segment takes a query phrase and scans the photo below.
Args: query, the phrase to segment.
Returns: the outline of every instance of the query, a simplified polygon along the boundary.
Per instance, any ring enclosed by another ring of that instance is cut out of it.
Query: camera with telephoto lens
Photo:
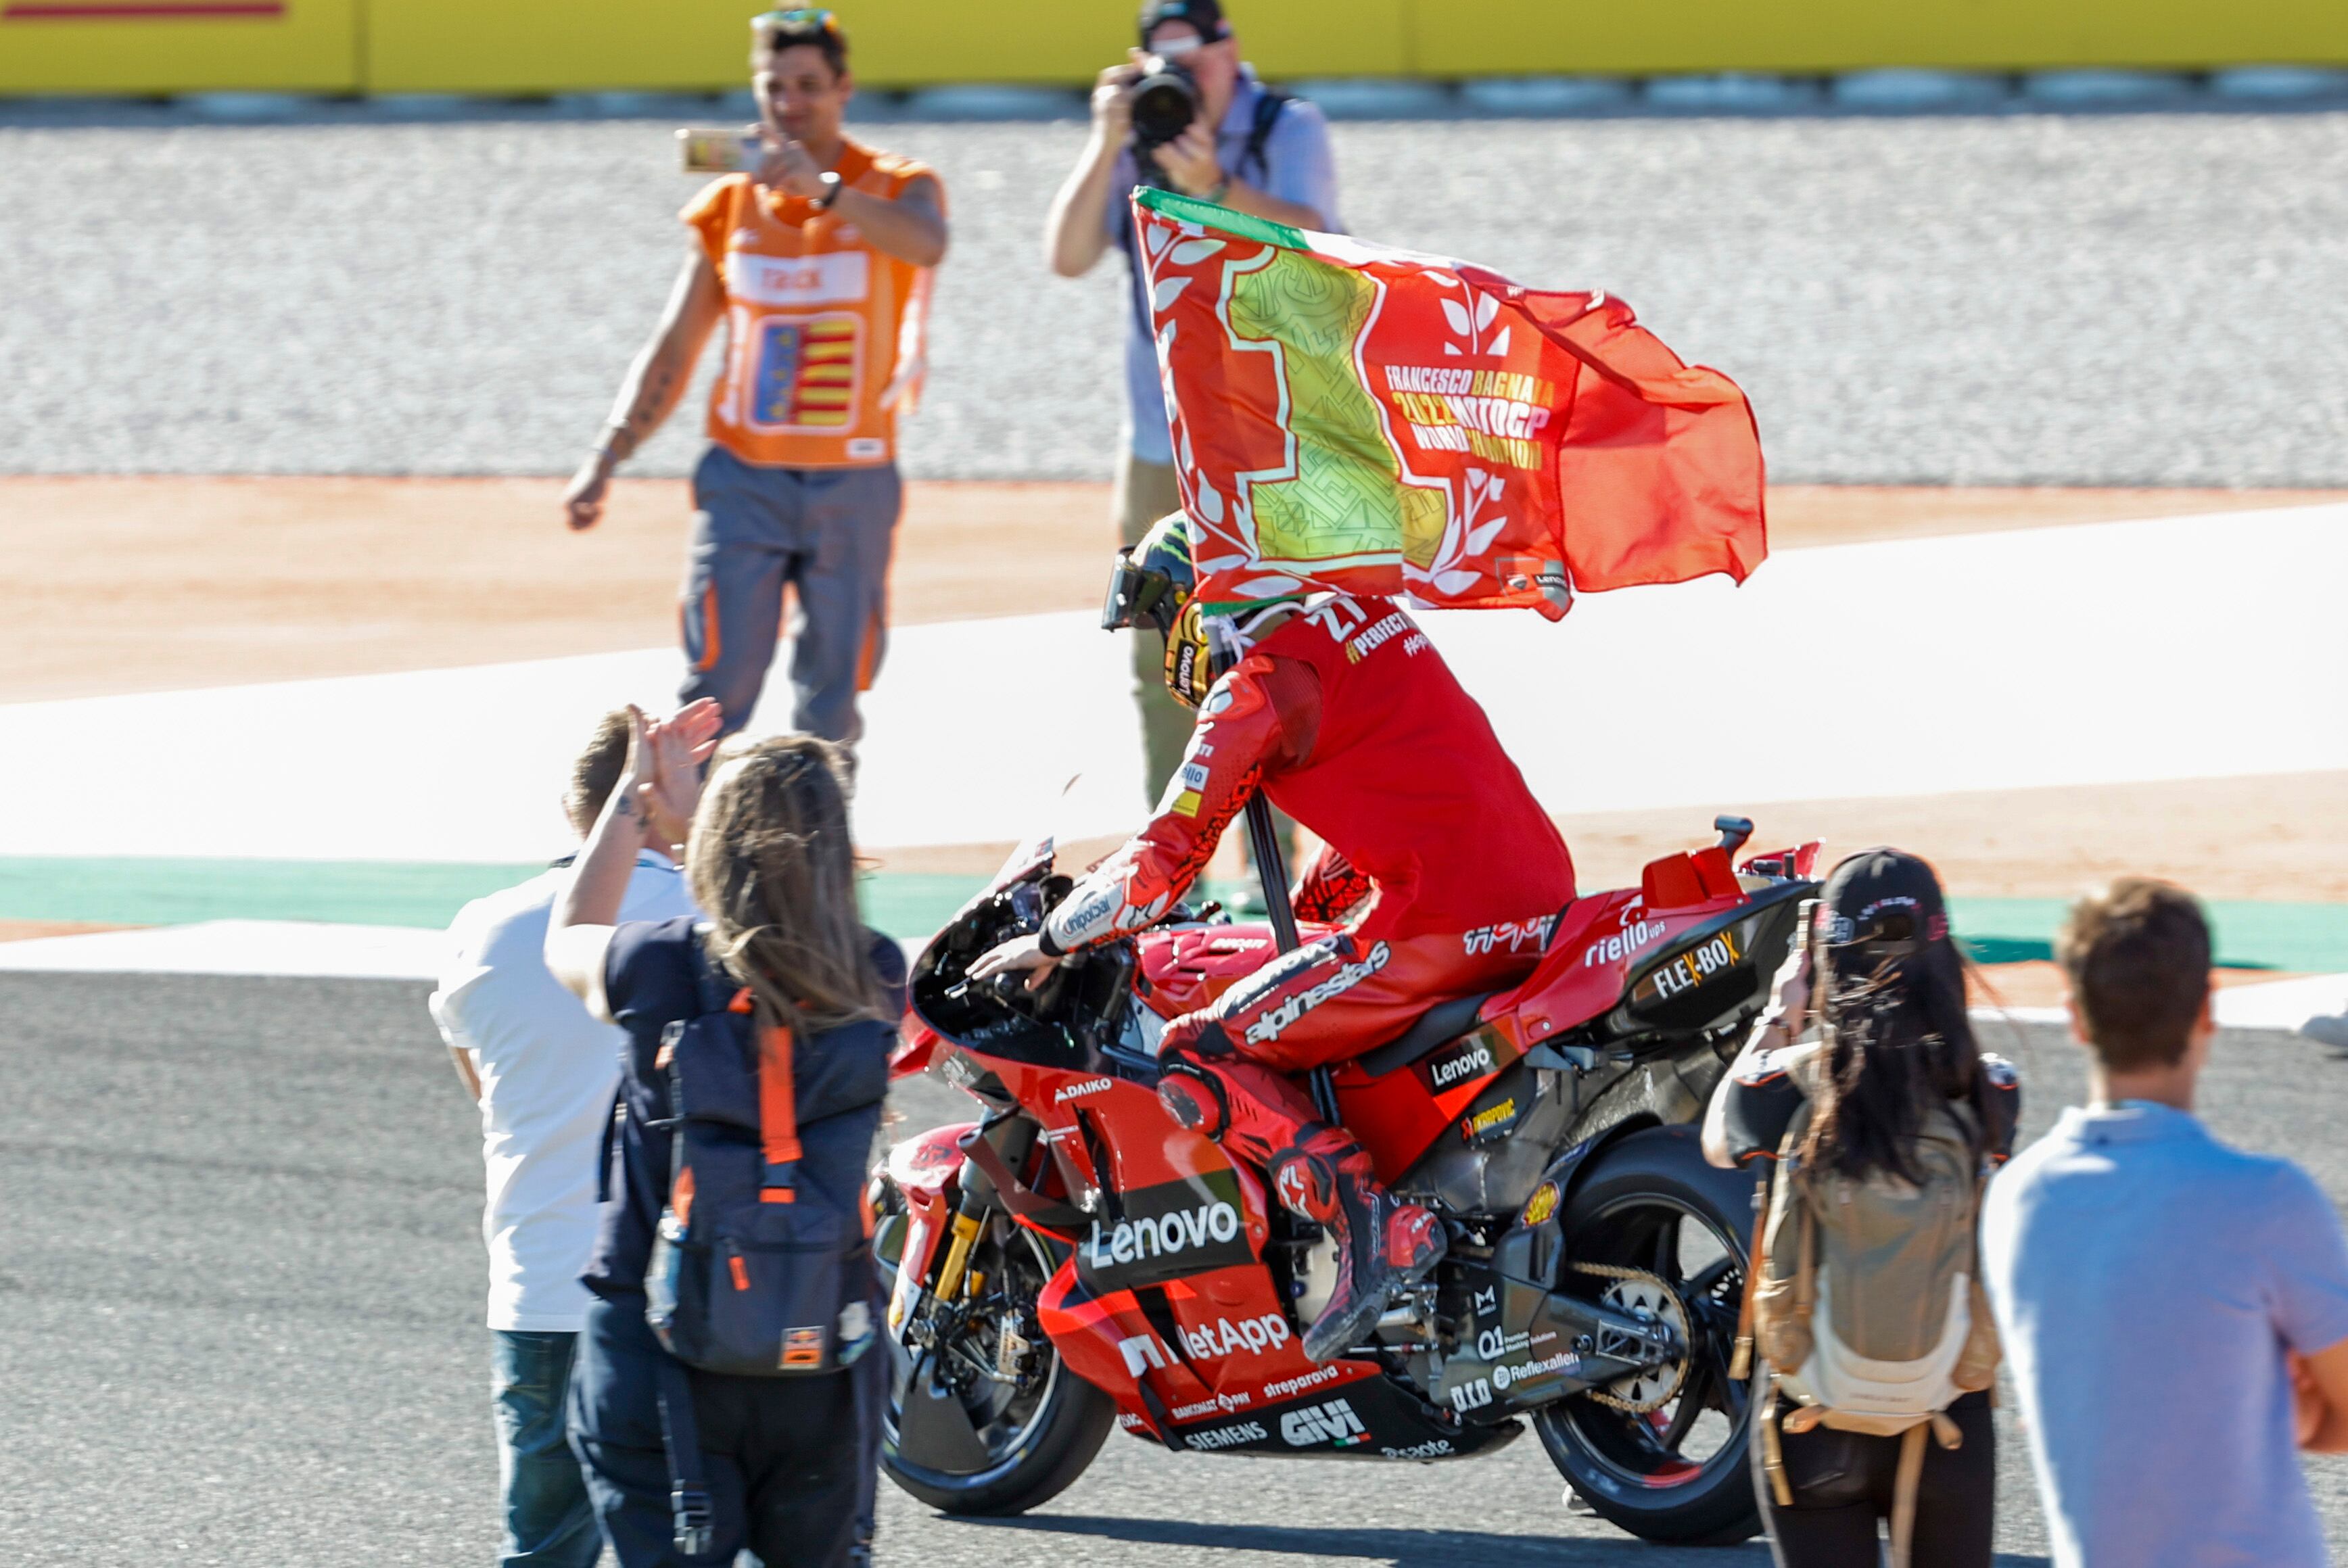
[[[1145,176],[1157,179],[1155,163],[1147,157],[1149,152],[1176,139],[1190,126],[1199,114],[1201,100],[1195,75],[1185,66],[1176,61],[1159,59],[1153,69],[1132,85],[1129,103],[1134,148]]]

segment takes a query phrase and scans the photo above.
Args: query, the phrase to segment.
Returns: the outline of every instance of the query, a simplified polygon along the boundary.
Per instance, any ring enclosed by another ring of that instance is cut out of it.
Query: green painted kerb
[[[153,858],[0,857],[0,918],[160,926],[224,918],[276,919],[427,927],[444,927],[467,901],[538,875],[545,866]],[[2348,904],[2218,901],[2208,906],[2217,927],[2219,962],[2231,966],[2304,972],[2348,972]],[[2053,935],[2066,907],[2064,900],[1954,897],[1952,921],[1978,960],[1993,962],[2049,958]],[[884,872],[860,881],[865,918],[878,928],[901,938],[917,938],[938,928],[985,883],[983,876]],[[1230,897],[1238,890],[1216,886],[1210,895]]]

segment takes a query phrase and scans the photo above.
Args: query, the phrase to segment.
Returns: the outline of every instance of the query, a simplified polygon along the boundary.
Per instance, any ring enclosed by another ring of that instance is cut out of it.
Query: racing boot
[[[1339,1276],[1326,1304],[1302,1337],[1302,1348],[1310,1359],[1325,1364],[1369,1339],[1393,1292],[1420,1281],[1444,1257],[1447,1243],[1437,1215],[1423,1206],[1399,1202],[1376,1181],[1369,1156],[1345,1133],[1324,1124],[1313,1127],[1304,1145],[1277,1159],[1271,1169],[1275,1190],[1290,1211],[1323,1225],[1337,1247]],[[1340,1142],[1348,1148],[1333,1160],[1331,1143]]]

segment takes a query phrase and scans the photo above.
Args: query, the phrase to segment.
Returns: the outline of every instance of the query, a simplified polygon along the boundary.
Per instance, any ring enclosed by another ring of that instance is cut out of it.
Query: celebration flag
[[[1319,589],[1410,598],[1443,609],[1529,606],[1556,620],[1573,594],[1725,573],[1740,582],[1766,555],[1762,451],[1747,399],[1725,374],[1684,364],[1609,294],[1526,290],[1483,268],[1276,225],[1172,192],[1143,188],[1133,198],[1182,498],[1192,524],[1200,599],[1212,608]]]

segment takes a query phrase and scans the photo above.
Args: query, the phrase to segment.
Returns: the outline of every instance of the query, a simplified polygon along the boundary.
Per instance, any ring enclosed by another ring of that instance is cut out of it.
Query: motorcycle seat
[[[1408,1065],[1469,1031],[1475,1026],[1483,1005],[1499,992],[1496,990],[1450,999],[1438,1003],[1418,1017],[1402,1035],[1356,1059],[1364,1072],[1371,1078],[1382,1077]]]

